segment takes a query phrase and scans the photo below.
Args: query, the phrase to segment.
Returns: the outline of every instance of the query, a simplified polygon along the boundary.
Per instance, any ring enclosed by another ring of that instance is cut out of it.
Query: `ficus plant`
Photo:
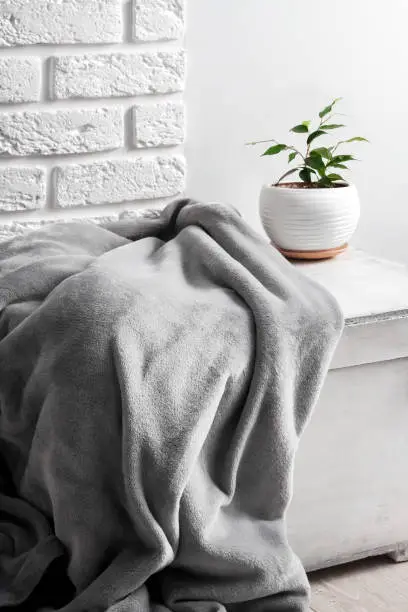
[[[274,185],[279,185],[284,178],[297,173],[304,186],[326,188],[337,187],[347,183],[339,171],[349,169],[347,163],[357,160],[352,154],[344,153],[342,149],[343,145],[355,142],[369,142],[366,138],[359,136],[337,141],[334,145],[315,147],[315,141],[335,130],[346,127],[341,123],[334,123],[332,119],[340,115],[332,110],[342,98],[337,98],[319,112],[319,120],[313,125],[312,120],[304,121],[291,128],[290,132],[296,134],[303,134],[307,137],[304,153],[298,147],[282,143],[274,139],[247,143],[249,145],[255,145],[265,143],[274,143],[263,152],[261,156],[274,156],[285,152],[288,153],[288,164],[297,164],[285,172]]]

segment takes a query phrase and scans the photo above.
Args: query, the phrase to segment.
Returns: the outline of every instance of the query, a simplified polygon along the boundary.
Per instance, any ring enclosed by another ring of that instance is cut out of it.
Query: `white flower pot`
[[[260,195],[260,214],[263,226],[271,241],[282,250],[291,251],[323,251],[337,249],[348,243],[356,228],[360,214],[360,206],[358,194],[355,186],[349,185],[333,188],[312,188],[308,189],[285,187],[270,186],[264,185]]]

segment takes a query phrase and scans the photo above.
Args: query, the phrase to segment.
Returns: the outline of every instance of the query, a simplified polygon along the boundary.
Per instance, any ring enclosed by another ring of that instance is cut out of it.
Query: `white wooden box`
[[[336,296],[345,314],[346,325],[317,406],[300,444],[294,475],[294,496],[288,512],[288,526],[290,542],[309,571],[376,554],[393,553],[394,560],[406,560],[408,541],[408,271],[405,266],[371,257],[359,251],[349,250],[338,258],[320,263],[298,264],[307,275],[321,283]]]

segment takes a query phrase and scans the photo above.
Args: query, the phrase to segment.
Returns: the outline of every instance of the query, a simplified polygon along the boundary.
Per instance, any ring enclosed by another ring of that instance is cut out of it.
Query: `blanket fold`
[[[324,289],[306,278],[242,220],[233,208],[184,200],[171,204],[156,217],[134,219],[102,226],[74,223],[53,224],[0,245],[0,610],[84,612],[306,612],[309,592],[306,574],[286,539],[285,514],[291,497],[293,462],[298,442],[316,401],[344,321],[336,303]]]

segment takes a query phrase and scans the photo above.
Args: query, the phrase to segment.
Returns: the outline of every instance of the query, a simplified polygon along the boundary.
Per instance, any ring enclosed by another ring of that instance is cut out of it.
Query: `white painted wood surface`
[[[346,327],[313,417],[300,443],[294,477],[294,497],[288,513],[289,540],[309,570],[316,569],[376,554],[395,551],[394,560],[404,560],[408,541],[408,273],[405,267],[371,257],[357,251],[350,251],[333,261],[299,265],[307,274],[327,287],[337,298],[345,313]]]
[[[357,321],[370,318],[385,317],[389,314],[395,315],[397,312],[408,317],[408,270],[405,265],[371,256],[360,250],[350,248],[344,253],[333,259],[320,262],[295,263],[297,267],[311,278],[324,285],[338,300],[348,321]]]
[[[303,263],[295,264],[309,277],[322,284],[336,297],[345,314],[346,325],[342,339],[332,360],[331,369],[378,361],[401,358],[408,355],[408,269],[403,265],[368,255],[361,251],[351,249],[334,259],[316,263]]]

